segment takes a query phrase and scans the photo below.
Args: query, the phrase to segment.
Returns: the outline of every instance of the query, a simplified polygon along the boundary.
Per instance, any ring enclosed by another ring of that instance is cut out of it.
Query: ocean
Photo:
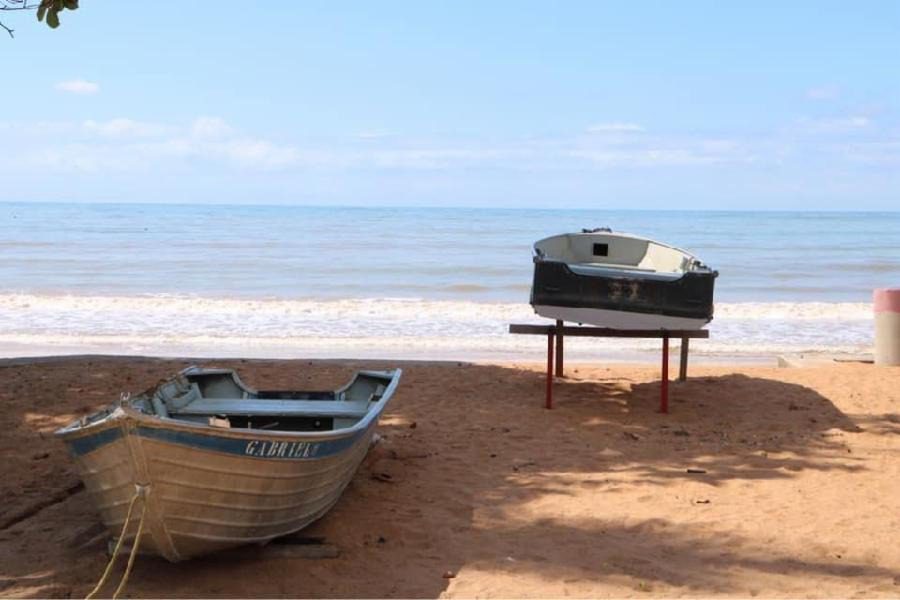
[[[712,360],[765,360],[784,352],[868,352],[872,344],[871,289],[900,285],[900,213],[571,210],[527,210],[448,208],[331,207],[2,203],[0,209],[0,353],[4,356],[76,353],[108,353],[195,356],[390,358],[477,360],[542,360],[543,340],[507,334],[508,322],[541,322],[528,305],[531,276],[531,243],[547,235],[601,226],[647,236],[690,250],[719,272],[710,339],[692,344],[692,354]],[[571,359],[653,360],[658,342],[578,339],[566,346]]]

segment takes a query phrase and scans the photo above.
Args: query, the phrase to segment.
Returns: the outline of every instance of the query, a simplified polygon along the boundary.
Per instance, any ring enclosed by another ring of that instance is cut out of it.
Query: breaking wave
[[[527,304],[405,298],[322,299],[242,299],[179,295],[140,295],[126,296],[27,294],[0,294],[0,336],[6,356],[74,352],[146,353],[163,355],[268,356],[345,356],[427,358],[459,358],[535,359],[540,356],[541,340],[508,335],[507,326],[510,322],[542,323]],[[706,354],[753,355],[806,351],[837,352],[862,352],[870,349],[872,332],[871,304],[848,302],[717,303],[715,319],[710,326],[711,338],[692,346],[695,352]],[[644,351],[658,346],[654,340],[579,340],[570,352],[614,356],[618,350]]]

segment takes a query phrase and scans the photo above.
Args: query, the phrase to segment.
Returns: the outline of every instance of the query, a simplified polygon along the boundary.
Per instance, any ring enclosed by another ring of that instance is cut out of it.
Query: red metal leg
[[[668,372],[669,350],[669,338],[667,337],[663,337],[662,359],[662,373],[661,390],[660,413],[668,413]]]
[[[554,340],[554,333],[551,329],[547,337],[548,342],[547,365],[546,394],[546,400],[545,407],[548,409],[552,409],[553,405],[552,389],[553,381],[553,376]]]
[[[565,377],[564,372],[564,337],[562,331],[564,324],[562,320],[556,320],[556,327],[557,331],[556,338],[556,377],[562,378]]]

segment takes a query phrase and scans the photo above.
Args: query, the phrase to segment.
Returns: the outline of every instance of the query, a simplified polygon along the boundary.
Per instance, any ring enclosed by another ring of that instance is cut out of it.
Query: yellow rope
[[[118,538],[111,557],[101,578],[94,588],[85,598],[85,600],[92,600],[105,584],[112,570],[113,566],[120,551],[129,525],[134,506],[137,500],[144,495],[144,486],[136,486],[136,491],[130,502],[122,530]],[[131,570],[137,551],[143,527],[146,510],[146,500],[143,504],[137,533],[131,551],[124,576],[113,597],[115,600],[123,589]]]
[[[144,523],[144,519],[146,512],[146,501],[144,501],[142,507],[142,512],[138,528],[127,564],[125,572],[119,585],[115,591],[112,598],[114,600],[118,599],[120,594],[124,589],[127,582],[137,555]]]

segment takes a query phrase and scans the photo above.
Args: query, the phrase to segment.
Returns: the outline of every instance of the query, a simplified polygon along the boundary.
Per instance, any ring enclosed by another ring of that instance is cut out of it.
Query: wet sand
[[[570,365],[567,379],[556,385],[556,409],[542,409],[544,380],[540,365],[480,365],[453,363],[406,363],[403,381],[379,428],[383,441],[374,448],[335,508],[307,531],[340,548],[338,559],[265,558],[252,552],[208,557],[180,564],[139,556],[125,595],[132,597],[614,597],[631,596],[900,597],[900,369],[851,364],[799,369],[693,366],[687,383],[672,383],[671,415],[657,414],[659,386],[657,367]],[[83,597],[101,575],[107,560],[96,514],[53,430],[116,399],[121,391],[140,391],[189,363],[170,359],[80,357],[50,361],[0,361],[0,455],[3,459],[0,503],[0,597]],[[269,387],[329,388],[343,382],[354,368],[394,366],[396,362],[222,360],[213,364],[237,367],[247,383]]]

